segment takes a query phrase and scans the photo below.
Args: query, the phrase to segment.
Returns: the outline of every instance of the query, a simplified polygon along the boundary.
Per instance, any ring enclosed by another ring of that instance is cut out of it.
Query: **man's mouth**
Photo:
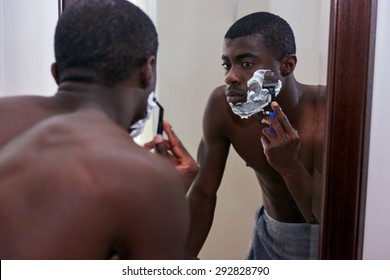
[[[235,105],[240,105],[238,104],[242,103],[246,102],[247,97],[247,93],[244,94],[237,91],[230,90],[226,90],[225,95],[226,93],[227,100],[230,104],[231,103]]]

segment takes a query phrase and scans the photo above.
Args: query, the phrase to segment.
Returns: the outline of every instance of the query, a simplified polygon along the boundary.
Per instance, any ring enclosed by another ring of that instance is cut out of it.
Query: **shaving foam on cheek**
[[[264,80],[264,76],[267,71],[270,71],[268,70],[259,70],[254,73],[254,74],[250,80],[248,80],[247,85],[248,89],[247,96],[247,102],[254,101],[267,101],[269,96],[268,91],[262,89],[262,84]]]
[[[261,111],[261,110],[272,102],[272,96],[268,89],[264,89],[263,85],[265,74],[271,70],[263,69],[259,69],[253,74],[252,78],[248,80],[247,85],[248,89],[247,94],[247,99],[245,103],[234,104],[229,102],[230,105],[234,113],[244,119],[248,118],[253,115]],[[275,96],[279,93],[282,86],[282,84],[279,79],[276,87],[275,85]]]
[[[129,135],[134,138],[135,137],[139,136],[143,131],[146,122],[150,117],[151,115],[153,110],[157,105],[155,101],[155,93],[152,91],[149,95],[148,97],[146,109],[146,114],[144,118],[139,120],[130,126],[130,131]]]

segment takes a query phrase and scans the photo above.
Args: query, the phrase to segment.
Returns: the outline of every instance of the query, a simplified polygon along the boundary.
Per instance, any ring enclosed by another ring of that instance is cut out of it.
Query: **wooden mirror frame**
[[[368,148],[370,133],[371,109],[372,92],[377,0],[331,0],[329,47],[327,89],[328,96],[327,117],[327,136],[325,147],[323,208],[320,239],[320,259],[362,259],[368,161]]]
[[[362,259],[362,254],[368,162],[368,148],[370,132],[371,109],[373,70],[377,0],[331,0],[327,89],[328,102],[327,113],[327,137],[325,145],[323,206],[319,250],[319,259]],[[75,0],[58,0],[59,14]]]

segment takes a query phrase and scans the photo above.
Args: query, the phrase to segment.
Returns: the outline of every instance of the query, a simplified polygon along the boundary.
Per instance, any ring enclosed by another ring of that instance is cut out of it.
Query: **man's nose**
[[[237,84],[241,83],[241,79],[240,76],[234,68],[233,66],[228,72],[225,77],[224,80],[226,84]]]

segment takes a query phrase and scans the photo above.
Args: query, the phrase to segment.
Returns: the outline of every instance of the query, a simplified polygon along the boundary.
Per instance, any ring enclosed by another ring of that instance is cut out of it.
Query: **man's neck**
[[[66,106],[71,110],[82,110],[93,109],[98,110],[105,114],[117,124],[126,129],[133,118],[135,118],[136,107],[138,103],[135,99],[132,103],[130,99],[137,98],[137,94],[132,94],[131,90],[136,92],[137,88],[132,88],[121,86],[117,86],[109,87],[95,83],[75,82],[70,81],[61,83],[55,96],[54,97],[62,106]]]
[[[302,88],[302,84],[296,81],[294,77],[290,77],[289,79],[286,79],[284,85],[282,85],[282,88],[280,93],[276,101],[280,104],[283,109],[284,112],[288,114],[292,112],[299,104],[300,99],[302,96],[303,92]]]

